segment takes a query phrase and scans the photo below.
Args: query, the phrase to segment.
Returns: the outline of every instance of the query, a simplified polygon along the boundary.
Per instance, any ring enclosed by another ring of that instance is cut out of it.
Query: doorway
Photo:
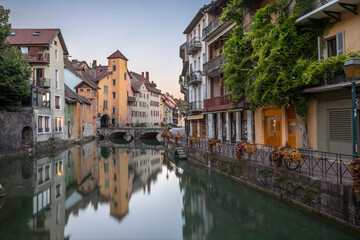
[[[22,133],[22,142],[23,148],[32,148],[33,144],[33,132],[31,128],[27,126],[23,128]]]
[[[266,145],[277,146],[281,146],[281,138],[282,134],[281,127],[281,109],[265,109],[264,112],[264,142]]]

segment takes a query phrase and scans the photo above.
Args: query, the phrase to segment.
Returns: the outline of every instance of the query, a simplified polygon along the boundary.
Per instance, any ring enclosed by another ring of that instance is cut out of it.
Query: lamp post
[[[188,146],[188,137],[189,139],[188,132],[188,113],[189,105],[187,101],[184,102],[184,107],[186,111],[186,119],[185,123],[186,139],[186,146]]]
[[[356,108],[357,104],[356,93],[356,84],[355,80],[360,77],[360,59],[357,59],[356,56],[351,56],[351,58],[346,61],[343,67],[346,75],[348,79],[352,81],[351,87],[352,85],[352,107],[353,137],[353,159],[357,158],[358,156],[357,135],[357,112]]]

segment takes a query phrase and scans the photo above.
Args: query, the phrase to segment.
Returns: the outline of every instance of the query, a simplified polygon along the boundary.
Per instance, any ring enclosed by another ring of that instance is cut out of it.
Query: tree
[[[10,10],[6,9],[2,6],[0,6],[0,108],[4,108],[11,111],[15,111],[21,107],[21,99],[29,96],[31,92],[30,89],[29,80],[31,76],[31,69],[30,67],[23,57],[21,52],[17,48],[9,46],[6,42],[6,38],[10,35],[11,30],[11,26],[8,21]]]

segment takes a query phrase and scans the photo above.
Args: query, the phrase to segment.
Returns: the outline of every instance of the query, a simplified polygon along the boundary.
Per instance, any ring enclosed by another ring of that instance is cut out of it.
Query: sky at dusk
[[[178,79],[182,69],[182,64],[179,54],[179,46],[185,42],[184,30],[201,7],[212,0],[57,0],[0,0],[0,4],[11,11],[9,20],[13,28],[60,28],[64,37],[71,59],[85,60],[90,64],[94,60],[103,65],[107,64],[107,57],[118,49],[129,59],[128,66],[129,70],[139,73],[150,71],[150,81],[154,81],[163,92],[168,92],[177,97],[182,97],[178,83]]]

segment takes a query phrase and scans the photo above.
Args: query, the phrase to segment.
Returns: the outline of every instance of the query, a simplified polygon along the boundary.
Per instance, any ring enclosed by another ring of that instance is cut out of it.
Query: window
[[[201,71],[201,57],[198,57],[198,70]]]
[[[109,178],[105,179],[105,188],[108,188],[109,186],[109,179],[107,179]]]
[[[114,71],[115,73],[116,69],[116,65],[113,65],[112,67],[112,71]]]
[[[20,49],[23,55],[24,54],[28,54],[28,52],[29,48],[27,47],[20,47]]]
[[[106,100],[104,100],[103,105],[103,109],[105,109],[103,110],[108,109],[108,101]]]
[[[197,64],[196,63],[196,59],[194,62],[194,71],[196,71]]]
[[[108,173],[109,171],[109,164],[108,163],[104,163],[104,173]]]
[[[206,62],[206,55],[207,54],[203,53],[203,64],[207,63]]]
[[[83,92],[83,89],[80,89],[80,92]]]
[[[104,94],[108,94],[108,86],[105,85],[104,88]]]
[[[115,114],[116,112],[116,107],[112,107],[112,114]]]
[[[13,33],[12,31],[10,35],[13,36],[16,34],[16,31],[13,31]]]
[[[41,116],[38,116],[38,133],[42,133],[44,131],[43,126],[43,118],[45,117]]]
[[[56,185],[56,198],[59,198],[61,195],[61,183],[60,183]]]
[[[55,50],[55,59],[58,60],[58,50]]]
[[[57,161],[55,164],[55,177],[58,177],[63,175],[63,161]]]
[[[34,36],[39,36],[40,34],[40,32],[36,31],[38,32],[34,32],[33,35]]]
[[[55,108],[56,110],[60,110],[60,96],[55,95]]]
[[[125,71],[124,76],[124,80],[127,80],[127,75]]]
[[[60,90],[58,89],[60,89],[59,78],[59,74],[58,70],[55,70],[55,75],[56,89]]]
[[[49,133],[50,131],[50,117],[49,116],[45,116],[44,118],[45,122],[45,127],[44,131],[45,133]]]
[[[57,41],[54,41],[54,45],[57,46]]]
[[[55,117],[54,120],[54,131],[57,132],[62,132],[62,117]]]
[[[112,98],[115,99],[116,97],[116,92],[112,92]]]
[[[113,86],[117,85],[116,84],[116,80],[114,78],[112,81]]]
[[[328,57],[332,57],[337,55],[336,44],[336,39],[334,36],[334,38],[327,40],[327,51]]]
[[[87,93],[90,93],[90,89],[87,89]]]

